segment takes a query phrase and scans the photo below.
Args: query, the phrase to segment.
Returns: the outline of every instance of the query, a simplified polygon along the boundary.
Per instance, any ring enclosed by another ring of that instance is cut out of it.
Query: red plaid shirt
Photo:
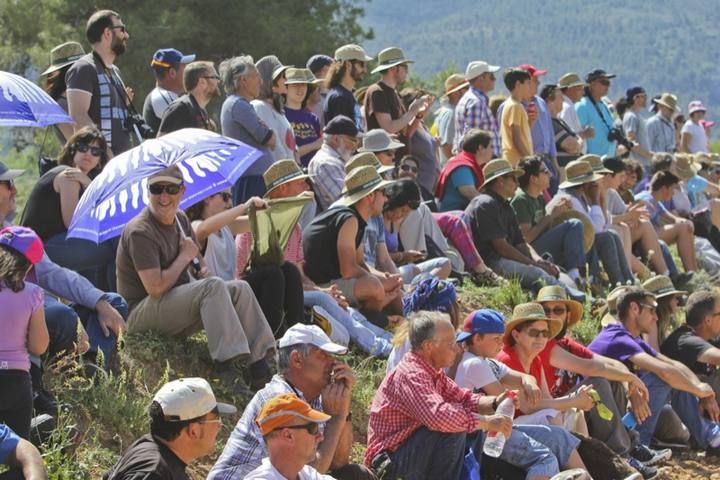
[[[473,414],[477,412],[479,399],[483,396],[466,389],[461,388],[441,370],[434,368],[416,354],[409,352],[404,358],[383,380],[374,398],[370,411],[368,430],[368,446],[364,459],[368,466],[376,455],[384,451],[394,451],[422,426],[432,431],[447,432],[476,432],[476,420]]]

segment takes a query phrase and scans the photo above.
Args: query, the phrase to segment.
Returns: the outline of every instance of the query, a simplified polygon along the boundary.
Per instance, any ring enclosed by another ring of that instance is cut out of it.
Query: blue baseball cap
[[[170,48],[166,49],[160,49],[155,52],[151,64],[152,67],[169,68],[177,64],[187,64],[194,61],[196,57],[196,54],[185,55],[177,49]]]
[[[485,334],[503,334],[505,331],[505,322],[502,314],[492,309],[479,309],[469,314],[464,321],[463,331],[457,334],[456,338],[456,342],[462,342],[473,335],[478,333]]]

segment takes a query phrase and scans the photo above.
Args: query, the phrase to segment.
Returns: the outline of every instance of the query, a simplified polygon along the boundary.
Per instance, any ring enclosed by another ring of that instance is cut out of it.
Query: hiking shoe
[[[503,286],[507,284],[507,280],[502,277],[498,275],[490,269],[485,270],[480,272],[474,272],[470,273],[470,279],[476,286],[481,287],[499,287]]]
[[[237,357],[236,358],[221,362],[214,362],[213,370],[211,375],[213,379],[217,379],[220,383],[234,395],[250,398],[254,394],[248,387],[243,378],[242,358]]]
[[[679,272],[676,274],[670,276],[672,282],[676,289],[681,289],[685,287],[689,283],[693,280],[694,272]]]
[[[659,472],[657,468],[650,466],[646,465],[642,462],[631,456],[629,456],[625,459],[630,466],[631,466],[641,475],[643,479],[648,480],[657,477]]]
[[[249,365],[248,371],[249,375],[250,390],[256,391],[265,387],[265,385],[271,381],[273,374],[269,364],[264,358]]]
[[[51,393],[42,387],[33,391],[33,405],[36,415],[47,414],[51,416],[57,417],[59,413],[59,409],[57,401]]]
[[[668,449],[654,450],[642,444],[638,444],[635,448],[630,451],[630,456],[638,460],[649,467],[668,460],[672,457],[672,450]]]

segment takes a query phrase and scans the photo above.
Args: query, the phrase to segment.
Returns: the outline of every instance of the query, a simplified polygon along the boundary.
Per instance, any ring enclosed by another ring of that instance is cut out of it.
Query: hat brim
[[[446,91],[443,96],[447,96],[463,89],[469,87],[469,83],[466,79],[464,82]]]
[[[273,70],[271,77],[273,81],[275,80],[288,69],[295,67],[292,65],[282,65]]]
[[[412,60],[406,59],[403,59],[403,60],[390,63],[391,64],[386,64],[380,65],[374,68],[371,72],[371,74],[377,73],[388,69],[398,65],[416,63]]]
[[[79,58],[78,59],[65,62],[61,63],[63,64],[53,65],[49,66],[47,69],[40,74],[41,77],[62,69],[63,68],[70,65],[74,64]]]
[[[492,65],[488,65],[487,70],[470,75],[467,71],[465,75],[464,76],[466,80],[466,81],[470,81],[478,77],[483,74],[488,73],[494,73],[500,70],[500,66]]]
[[[0,174],[0,181],[3,181],[12,180],[22,175],[27,171],[23,169],[9,169],[2,174]]]
[[[612,314],[611,313],[607,313],[602,317],[601,322],[601,326],[604,327],[609,326],[607,325],[615,324],[619,323],[618,319]]]
[[[147,184],[152,185],[156,183],[164,182],[179,185],[183,184],[183,180],[176,177],[164,175],[155,176],[148,179]]]
[[[688,293],[687,291],[683,291],[673,288],[671,291],[665,292],[659,294],[655,294],[655,298],[657,299],[661,299],[669,296],[676,295],[687,295]]]
[[[236,414],[238,409],[234,406],[226,403],[221,402],[217,402],[216,407],[219,413],[225,415],[229,415]]]
[[[466,340],[474,335],[472,332],[467,332],[461,331],[463,332],[459,332],[456,336],[456,343],[458,343],[462,342]]]
[[[270,193],[275,190],[279,187],[290,182],[301,179],[309,179],[311,175],[305,174],[299,174],[301,175],[294,176],[286,179],[271,188],[269,188],[266,192],[263,197],[267,198]]]
[[[538,298],[536,303],[554,302],[558,302],[562,303],[567,307],[568,313],[567,328],[571,327],[578,323],[582,318],[582,316],[584,309],[582,304],[574,300],[568,299],[561,300],[548,298],[544,299]]]
[[[348,349],[347,347],[337,344],[333,342],[329,342],[322,345],[316,345],[316,347],[328,353],[342,355],[347,353]]]
[[[489,183],[498,178],[511,174],[513,174],[516,178],[522,176],[525,172],[521,169],[516,168],[509,171],[500,171],[484,179],[484,181],[480,188],[486,187]]]
[[[511,336],[511,332],[519,325],[526,322],[543,321],[547,321],[550,331],[550,338],[547,340],[554,338],[561,331],[563,326],[561,321],[557,319],[553,319],[546,317],[521,317],[517,318],[514,318],[507,322],[505,326],[505,331],[503,335],[503,344],[510,346],[509,340]]]
[[[372,152],[372,153],[385,151],[388,150],[396,150],[405,147],[405,144],[392,140],[387,146],[381,149],[375,149],[371,150],[364,147],[360,147],[357,151],[358,153],[365,152]]]
[[[576,82],[574,82],[568,85],[558,85],[558,88],[562,89],[566,89],[574,87],[579,86],[585,87],[587,85],[586,82],[578,81]]]
[[[671,166],[671,172],[678,176],[682,180],[688,180],[696,175],[700,169],[700,167],[693,164],[686,167],[680,168],[676,166]]]
[[[588,177],[581,180],[567,180],[561,183],[558,188],[562,189],[569,188],[601,180],[602,176],[593,171],[591,176]]]
[[[352,206],[363,198],[367,196],[381,188],[386,187],[396,182],[393,180],[381,180],[379,183],[373,186],[355,193],[349,196],[342,196],[332,205]]]
[[[189,55],[183,55],[179,62],[181,64],[188,64],[196,60],[196,54],[191,54]]]
[[[594,244],[595,234],[595,229],[590,219],[585,215],[575,210],[567,210],[554,218],[551,224],[551,228],[567,220],[572,218],[580,220],[583,224],[583,246],[585,253],[588,253]]]
[[[676,113],[680,111],[680,109],[677,105],[673,106],[661,101],[661,99],[656,99],[658,100],[654,100],[654,103],[658,105],[663,106],[671,110]]]

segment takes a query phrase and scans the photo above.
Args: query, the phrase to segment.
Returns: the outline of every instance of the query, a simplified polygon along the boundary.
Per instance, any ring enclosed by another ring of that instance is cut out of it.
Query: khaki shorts
[[[354,294],[354,289],[358,278],[340,278],[319,286],[323,288],[328,288],[335,284],[345,297],[348,302],[350,306],[354,307],[358,306],[357,300]]]

